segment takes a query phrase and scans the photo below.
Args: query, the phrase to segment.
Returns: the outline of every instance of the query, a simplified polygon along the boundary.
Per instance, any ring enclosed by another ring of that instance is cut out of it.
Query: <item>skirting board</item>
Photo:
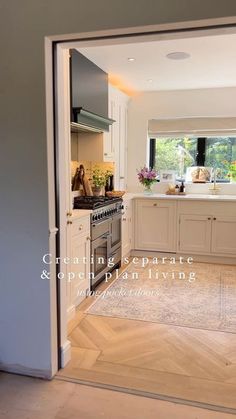
[[[51,371],[47,370],[45,370],[35,369],[19,365],[20,364],[8,364],[0,363],[0,371],[16,374],[20,375],[29,376],[45,379],[50,380],[53,378]]]
[[[131,252],[131,256],[135,257],[156,257],[160,258],[165,257],[174,257],[178,258],[182,256],[182,257],[186,258],[191,257],[193,258],[194,262],[212,263],[221,264],[232,265],[236,265],[236,258],[234,257],[213,256],[205,255],[207,256],[193,254],[179,253],[168,253],[153,251],[149,251],[143,250],[145,251],[137,250],[132,250]]]
[[[66,341],[61,348],[61,368],[64,368],[68,363],[71,359],[71,342],[68,340],[66,340]]]

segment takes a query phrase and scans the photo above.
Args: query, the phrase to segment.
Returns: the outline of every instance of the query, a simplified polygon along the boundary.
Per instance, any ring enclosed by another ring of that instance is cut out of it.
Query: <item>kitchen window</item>
[[[218,182],[229,182],[230,180],[229,174],[230,164],[236,160],[236,137],[159,137],[150,139],[149,166],[158,170],[175,170],[177,180],[185,179],[187,167],[194,166],[199,166],[212,167],[216,169],[216,178]]]

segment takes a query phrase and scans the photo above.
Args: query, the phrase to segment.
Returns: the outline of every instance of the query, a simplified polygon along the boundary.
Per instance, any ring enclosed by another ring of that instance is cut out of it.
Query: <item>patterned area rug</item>
[[[107,316],[176,325],[196,328],[236,333],[236,266],[195,263],[191,266],[178,264],[172,266],[168,263],[160,266],[149,266],[144,267],[131,265],[102,293],[97,297],[91,306],[87,309],[86,313],[101,316]],[[114,271],[113,276],[118,274]]]

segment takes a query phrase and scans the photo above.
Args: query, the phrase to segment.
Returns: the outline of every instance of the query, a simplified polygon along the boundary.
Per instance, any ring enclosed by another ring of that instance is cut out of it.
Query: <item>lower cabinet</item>
[[[167,252],[176,252],[176,201],[152,199],[151,197],[146,199],[135,199],[135,249],[140,250],[160,251]]]
[[[179,222],[178,237],[178,251],[186,253],[193,253],[201,255],[223,256],[234,257],[236,256],[236,216],[234,216],[236,209],[236,205],[233,203],[215,202],[215,203],[200,202],[195,203],[187,202],[182,202],[179,205],[178,218]]]
[[[167,252],[177,252],[185,254],[190,254],[214,256],[236,257],[236,203],[231,202],[199,200],[195,201],[187,200],[158,199],[149,198],[137,198],[134,202],[135,215],[134,230],[134,249],[141,250]],[[128,243],[128,229],[124,225],[124,241]]]
[[[203,215],[180,215],[179,222],[179,250],[183,252],[196,252],[204,254],[205,252],[209,253],[211,250],[211,216]]]
[[[86,216],[78,219],[73,220],[70,226],[70,258],[72,262],[68,267],[70,272],[70,280],[68,284],[70,299],[69,305],[70,309],[75,308],[86,298],[86,294],[90,287],[89,273],[90,271],[90,217]]]
[[[133,246],[132,245],[132,237],[133,231],[132,218],[132,199],[123,202],[124,208],[124,210],[122,216],[122,257],[124,257],[128,255],[131,251]]]
[[[211,248],[212,252],[216,254],[229,255],[236,256],[236,217],[218,216],[213,217],[212,224],[212,244]]]

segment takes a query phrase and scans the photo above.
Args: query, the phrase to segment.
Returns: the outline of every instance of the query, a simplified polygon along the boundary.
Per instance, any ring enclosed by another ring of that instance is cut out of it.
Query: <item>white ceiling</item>
[[[113,78],[117,78],[126,88],[136,91],[145,91],[187,89],[210,88],[217,87],[236,86],[236,34],[228,34],[196,38],[156,41],[130,44],[114,45],[79,48],[79,51],[105,71]],[[188,53],[192,56],[185,60],[170,60],[166,58],[167,54],[181,51]],[[127,57],[135,58],[134,62],[128,62]],[[150,78],[154,82],[148,82]]]

